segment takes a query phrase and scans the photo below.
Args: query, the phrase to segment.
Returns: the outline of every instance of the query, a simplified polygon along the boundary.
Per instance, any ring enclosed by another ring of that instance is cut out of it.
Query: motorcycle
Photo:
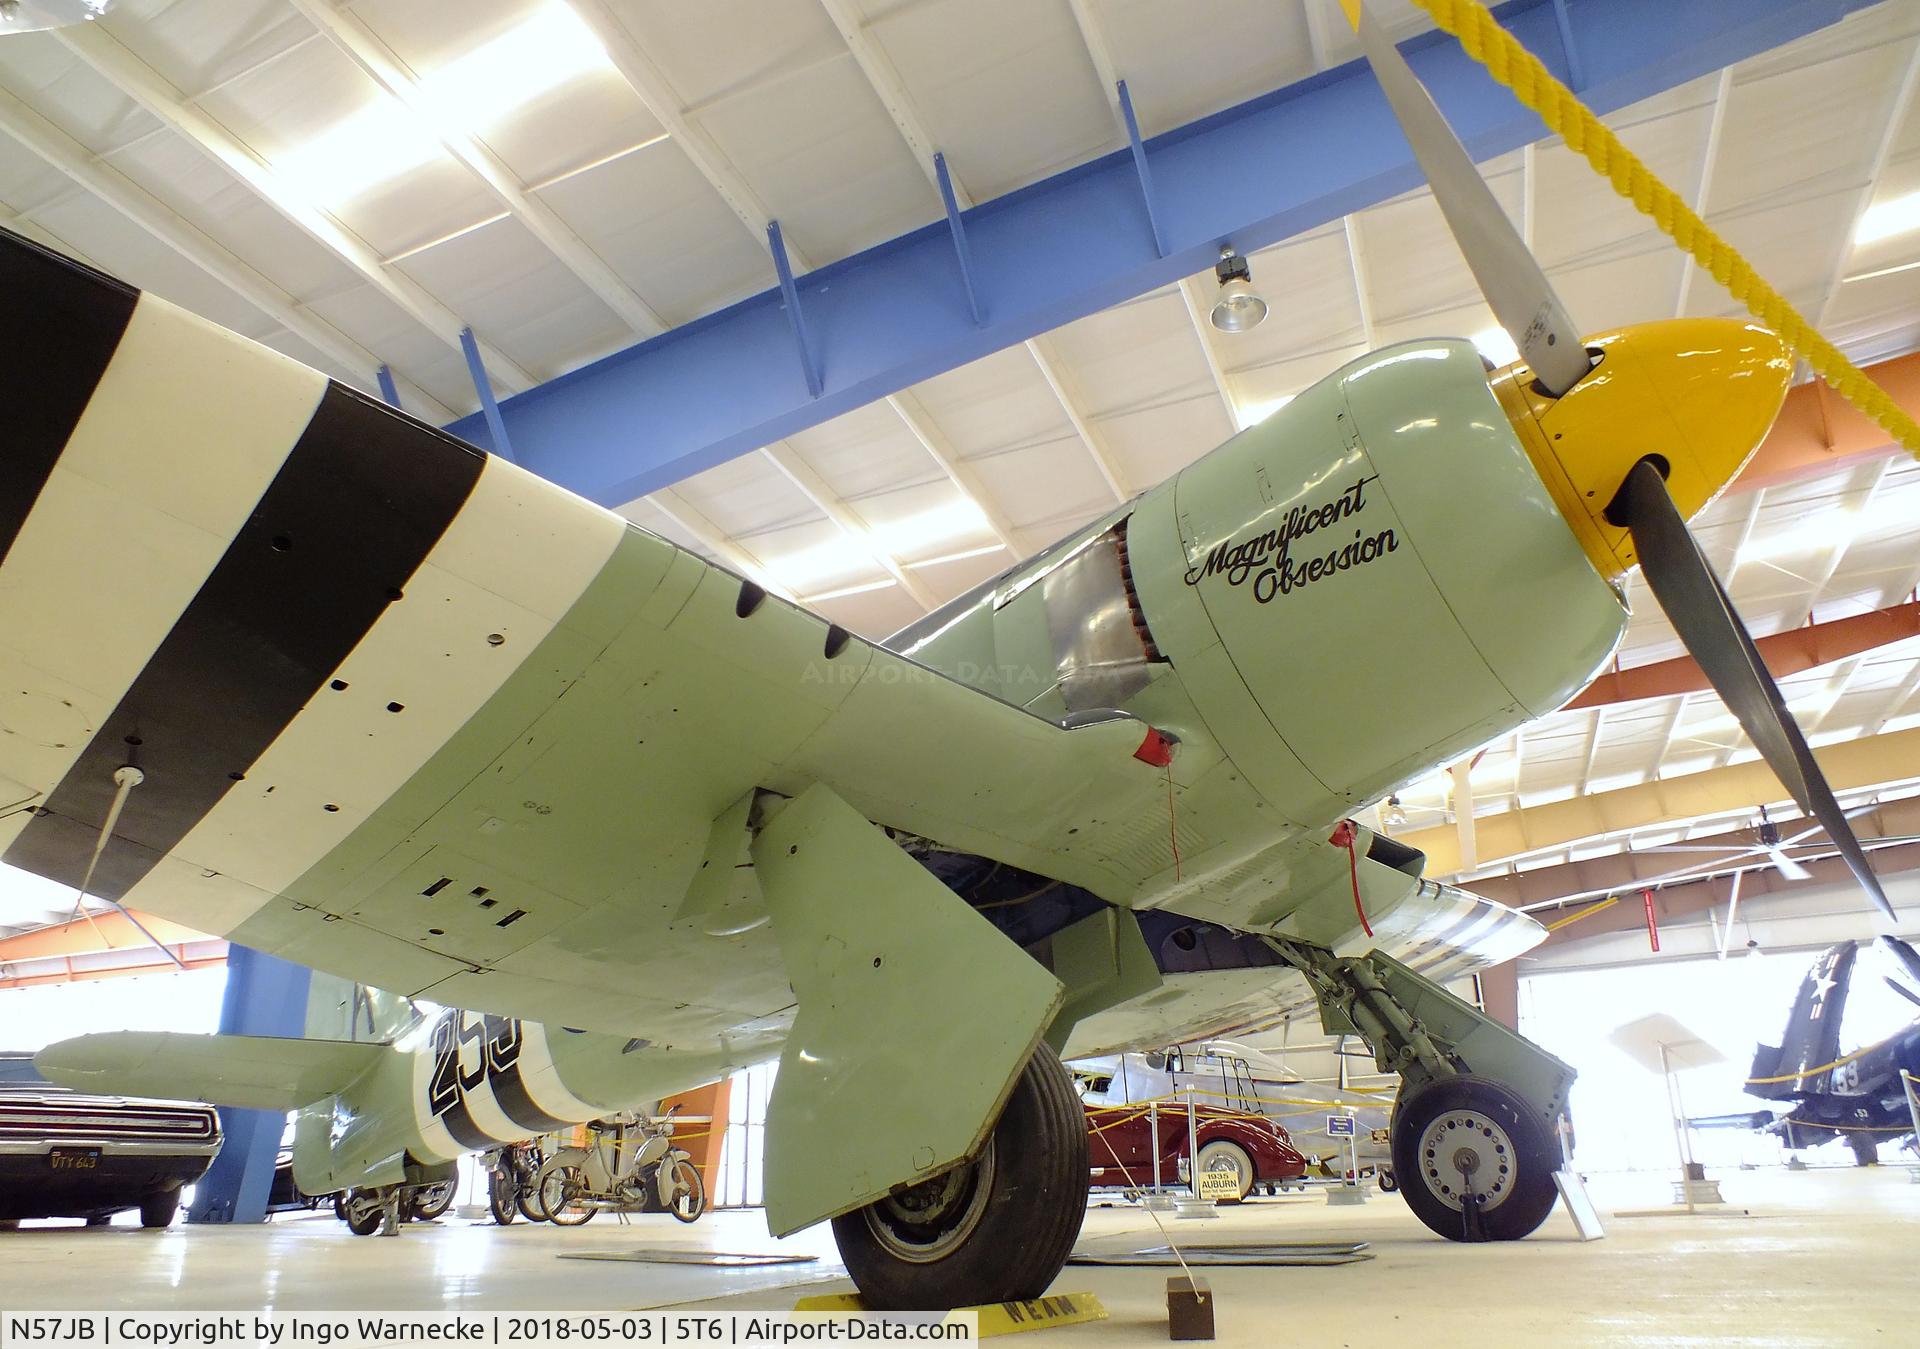
[[[504,1147],[487,1155],[489,1205],[495,1222],[500,1225],[509,1225],[517,1214],[533,1222],[547,1221],[547,1215],[539,1200],[538,1175],[543,1159],[538,1142],[531,1141]]]
[[[705,1212],[706,1200],[703,1183],[687,1152],[673,1146],[675,1106],[660,1118],[597,1120],[587,1126],[591,1137],[585,1146],[561,1148],[539,1168],[535,1192],[550,1221],[560,1225],[579,1225],[588,1221],[602,1208],[672,1213],[679,1221],[693,1223]]]

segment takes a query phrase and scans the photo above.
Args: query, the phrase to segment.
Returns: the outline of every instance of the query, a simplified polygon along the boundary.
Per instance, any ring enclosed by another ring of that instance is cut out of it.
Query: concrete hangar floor
[[[1330,1208],[1318,1192],[1256,1199],[1205,1223],[1162,1218],[1180,1243],[1365,1242],[1374,1260],[1325,1268],[1211,1267],[1220,1344],[1270,1346],[1283,1326],[1289,1343],[1327,1345],[1485,1346],[1489,1344],[1626,1345],[1689,1343],[1832,1345],[1911,1343],[1916,1303],[1913,1270],[1920,1265],[1920,1189],[1903,1166],[1731,1171],[1718,1175],[1728,1204],[1700,1215],[1615,1216],[1660,1208],[1670,1196],[1670,1178],[1646,1172],[1589,1178],[1608,1235],[1583,1244],[1562,1209],[1527,1241],[1467,1246],[1442,1240],[1419,1223],[1397,1197],[1375,1194],[1361,1207]],[[660,1216],[567,1229],[445,1220],[407,1226],[398,1238],[356,1238],[328,1214],[281,1216],[265,1227],[184,1227],[146,1233],[124,1217],[110,1228],[32,1222],[8,1238],[0,1296],[9,1309],[318,1310],[351,1306],[392,1310],[790,1310],[800,1296],[851,1290],[825,1227],[774,1243],[757,1211],[728,1211],[687,1227]],[[1166,1343],[1165,1269],[1069,1265],[1051,1291],[1092,1291],[1111,1313],[1106,1322],[1043,1331],[1049,1343]],[[1104,1207],[1095,1201],[1079,1249],[1108,1254],[1161,1244],[1151,1215],[1132,1205]],[[813,1256],[812,1262],[747,1269],[563,1257],[637,1252],[640,1248]]]

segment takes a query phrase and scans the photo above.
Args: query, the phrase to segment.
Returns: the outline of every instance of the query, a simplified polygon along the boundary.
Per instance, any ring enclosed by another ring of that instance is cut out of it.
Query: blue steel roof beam
[[[845,0],[819,0],[901,136],[939,194],[962,253],[962,281],[976,327],[984,322],[984,309],[973,278],[970,252],[965,247],[964,211],[976,203],[940,153],[932,149],[934,143],[899,75]],[[1110,452],[1068,391],[1070,380],[1048,349],[1035,336],[1024,343],[1037,370],[1117,503],[1129,498]],[[1018,555],[1011,531],[995,519],[979,486],[936,452],[933,457],[988,516],[1001,540]],[[886,401],[932,452],[931,446],[897,393],[888,395]],[[1084,33],[1093,20],[1084,9],[1084,0],[1070,0]],[[1118,105],[1119,91],[1111,91],[1116,119],[1125,122]],[[1109,67],[1095,63],[1105,83]]]
[[[483,359],[482,354],[472,328],[462,327],[459,337],[462,352],[482,410],[492,452],[510,462],[517,463]]]
[[[951,265],[951,234],[944,219],[808,274],[797,283],[815,345],[829,365],[821,396],[813,397],[792,358],[792,339],[776,288],[517,395],[501,410],[526,466],[597,501],[616,505],[899,390],[1210,266],[1224,238],[1246,253],[1417,187],[1420,175],[1369,72],[1351,63],[1149,140],[1170,252],[1162,259],[1138,218],[1138,181],[1126,149],[970,209],[965,226],[987,322],[976,327]],[[1588,103],[1604,114],[1819,29],[1868,4],[1867,0],[1584,0],[1564,13],[1583,63]],[[1487,158],[1540,138],[1540,123],[1442,34],[1407,43],[1408,57],[1472,152]],[[1499,9],[1504,23],[1559,76],[1567,76],[1558,15],[1549,0],[1517,0]],[[479,430],[479,418],[454,423],[461,434]]]
[[[985,322],[985,312],[973,275],[963,212],[976,203],[935,144],[897,71],[846,0],[819,0],[906,145],[940,197],[954,240],[970,314],[977,327]],[[1000,541],[1016,559],[1024,555],[1010,522],[994,505],[977,473],[957,458],[909,391],[903,390],[885,396],[888,404],[957,487],[975,503]],[[1110,454],[1067,392],[1066,379],[1051,354],[1034,338],[1024,343],[1038,371],[1116,502],[1127,499]],[[1080,0],[1072,0],[1078,19]]]
[[[1571,23],[1569,6],[1570,0],[1552,0],[1555,17],[1566,67],[1568,73],[1565,81],[1570,89],[1577,93],[1583,90],[1585,82],[1584,71]]]
[[[1155,192],[1148,155],[1140,133],[1136,114],[1126,80],[1122,78],[1116,82],[1121,111],[1150,230],[1158,256],[1165,257],[1169,251],[1159,212],[1156,207]]]
[[[808,389],[817,398],[823,390],[821,360],[809,337],[791,263],[778,219],[770,220],[767,226],[768,247],[775,263],[783,301]]]
[[[1215,345],[1209,315],[1212,293],[1205,289],[1211,273],[1204,273],[1199,277],[1184,277],[1176,284],[1208,374],[1222,405],[1231,432],[1241,428],[1241,414]],[[1115,124],[1123,134],[1129,133],[1130,98],[1123,107],[1120,91],[1121,80],[1110,47],[1088,0],[1068,0],[1088,56],[1106,93]],[[1303,0],[1316,71],[1324,67],[1322,34],[1316,18],[1321,12],[1314,0]]]
[[[800,250],[788,241],[751,186],[680,100],[669,79],[604,0],[568,0],[605,48],[611,62],[696,170],[766,250],[774,264],[781,321],[799,355],[799,373],[811,397],[818,391],[826,353],[810,332],[800,288],[811,265]],[[936,597],[880,546],[858,511],[838,495],[778,436],[743,449],[758,449],[855,545],[872,556],[894,583],[929,609]],[[660,488],[689,474],[658,482],[624,496],[595,498],[614,506],[644,495],[716,556],[760,579],[766,568],[683,500],[663,500]],[[972,479],[942,460],[941,466],[961,489],[978,498]],[[1009,548],[1012,539],[985,501],[976,500],[987,519]],[[643,410],[634,424],[648,424]],[[789,373],[795,364],[790,351],[787,360]],[[454,428],[466,435],[466,425]]]
[[[967,245],[963,219],[949,168],[943,153],[936,153],[933,158],[940,193],[952,236],[957,263],[966,293],[971,314],[976,325],[983,324],[985,320],[972,274],[971,260]]]

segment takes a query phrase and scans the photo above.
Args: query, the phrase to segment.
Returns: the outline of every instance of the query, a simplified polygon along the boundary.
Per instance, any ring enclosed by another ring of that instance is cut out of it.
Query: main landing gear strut
[[[1348,959],[1307,943],[1274,939],[1273,948],[1306,976],[1315,991],[1327,1033],[1358,1035],[1374,1053],[1380,1071],[1400,1073],[1403,1085],[1391,1122],[1393,1176],[1415,1214],[1438,1234],[1459,1241],[1516,1240],[1534,1231],[1551,1211],[1557,1193],[1552,1177],[1559,1160],[1553,1127],[1564,1112],[1574,1073],[1569,1066],[1381,952]]]

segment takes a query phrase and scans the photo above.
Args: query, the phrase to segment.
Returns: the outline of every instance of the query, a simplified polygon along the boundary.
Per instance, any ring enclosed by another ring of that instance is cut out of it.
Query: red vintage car
[[[1096,1187],[1143,1188],[1151,1184],[1169,1185],[1186,1184],[1190,1142],[1188,1112],[1183,1104],[1163,1102],[1156,1112],[1144,1104],[1087,1105],[1092,1183]],[[1273,1120],[1230,1109],[1197,1105],[1194,1110],[1199,1143],[1198,1165],[1202,1171],[1231,1171],[1236,1174],[1238,1193],[1230,1203],[1246,1197],[1258,1184],[1270,1187],[1302,1177],[1309,1160],[1294,1147],[1286,1129]],[[1154,1129],[1159,1135],[1159,1175],[1154,1178]]]

